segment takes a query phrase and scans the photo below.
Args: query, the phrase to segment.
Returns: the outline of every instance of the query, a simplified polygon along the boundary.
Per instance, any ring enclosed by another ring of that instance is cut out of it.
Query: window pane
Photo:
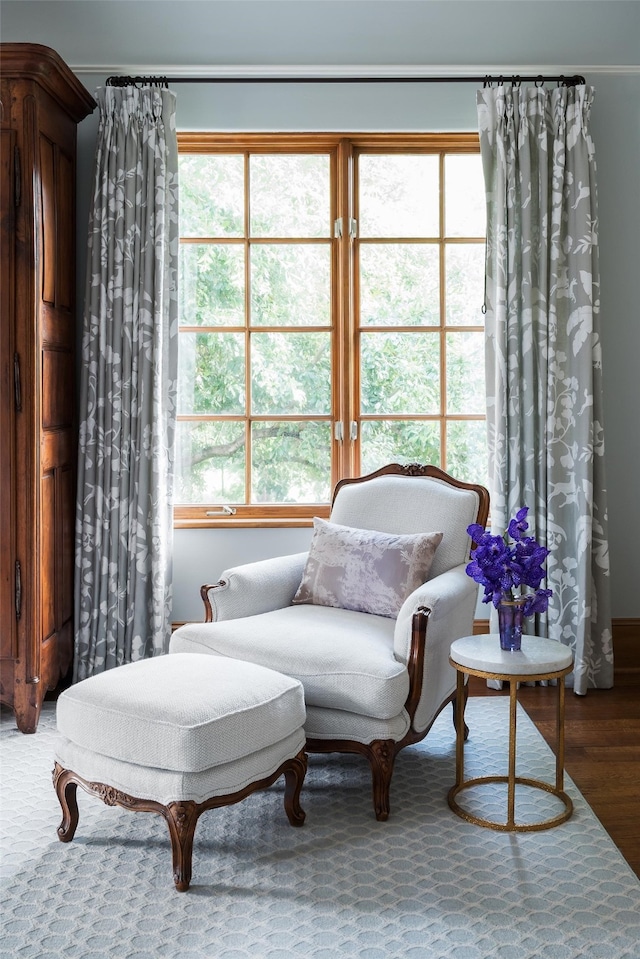
[[[270,245],[254,244],[251,248],[251,320],[254,325],[288,326],[321,325],[330,325],[331,317],[330,248],[328,244],[307,244],[295,246],[288,244]]]
[[[328,155],[273,155],[253,155],[250,159],[250,234],[257,237],[330,237],[330,168]]]
[[[244,185],[244,160],[242,155],[183,155],[179,156],[180,198],[180,236],[188,237],[243,236]]]
[[[364,154],[359,157],[358,167],[359,185],[359,235],[365,237],[409,237],[413,236],[434,237],[439,236],[439,160],[437,156],[400,155],[370,155]]]
[[[439,413],[440,397],[439,340],[438,335],[406,332],[394,333],[369,333],[363,332],[361,336],[361,413],[366,414],[405,413],[430,414]]]
[[[299,422],[260,422],[252,425],[252,503],[309,503],[328,502],[330,493],[329,484],[330,472],[331,428],[329,423]]]
[[[178,386],[178,414],[215,414],[225,413],[245,414],[245,381],[244,338],[243,334],[219,333],[183,333],[179,337]]]
[[[455,332],[447,334],[446,341],[447,397],[447,414],[486,414],[484,334],[480,332]]]
[[[408,244],[361,244],[359,248],[360,274],[360,321],[362,325],[431,325],[439,323],[440,302],[439,297],[439,251],[437,246]]]
[[[253,333],[251,339],[251,367],[252,413],[257,415],[318,414],[331,414],[331,365],[329,333]]]
[[[486,208],[484,178],[480,154],[462,155],[450,155],[445,156],[445,236],[484,237],[486,229]]]
[[[361,473],[364,475],[392,462],[404,464],[415,462],[440,465],[440,423],[429,421],[372,421],[366,420],[361,422]]]
[[[186,504],[219,503],[243,503],[245,499],[245,432],[243,423],[199,422],[178,421],[176,432],[175,502]]]
[[[215,325],[244,326],[244,251],[242,246],[227,244],[181,244],[179,252],[179,322],[183,325]]]
[[[456,244],[446,246],[445,255],[446,285],[446,323],[450,325],[484,326],[484,317],[482,311],[484,294],[485,246],[480,244]]]
[[[447,461],[446,468],[453,476],[466,482],[480,483],[488,488],[488,469],[487,430],[485,421],[454,421],[447,424]]]

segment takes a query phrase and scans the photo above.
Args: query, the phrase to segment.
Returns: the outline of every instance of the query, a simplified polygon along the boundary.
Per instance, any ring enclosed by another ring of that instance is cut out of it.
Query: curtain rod
[[[166,86],[178,83],[240,83],[315,83],[319,84],[334,83],[452,83],[461,82],[488,85],[508,83],[518,86],[523,82],[534,82],[541,85],[547,82],[555,82],[560,86],[572,86],[585,84],[585,78],[580,75],[557,75],[551,76],[539,74],[530,76],[512,75],[485,75],[478,76],[464,76],[460,75],[444,76],[340,76],[322,77],[305,76],[297,77],[252,76],[214,77],[199,76],[187,77],[161,75],[151,76],[109,76],[106,81],[106,86],[121,87],[140,84],[145,85]]]

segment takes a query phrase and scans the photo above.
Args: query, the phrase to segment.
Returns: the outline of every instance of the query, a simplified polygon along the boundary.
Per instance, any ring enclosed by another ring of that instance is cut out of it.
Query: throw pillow
[[[336,607],[395,618],[407,596],[427,579],[436,549],[444,535],[440,532],[402,535],[349,527],[314,518],[314,532],[301,582],[292,603],[297,604],[311,604]]]

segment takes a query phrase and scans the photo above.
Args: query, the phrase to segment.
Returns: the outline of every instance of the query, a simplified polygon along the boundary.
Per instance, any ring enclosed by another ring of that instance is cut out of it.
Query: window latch
[[[358,425],[357,421],[351,421],[350,426],[350,440],[355,441],[358,436]]]
[[[339,421],[334,424],[334,436],[335,440],[339,442],[343,442],[344,438],[344,432],[343,425],[342,421]]]
[[[207,511],[205,516],[228,516],[235,515],[237,511],[235,507],[231,507],[227,505],[223,505],[221,509],[217,510]]]
[[[348,220],[348,236],[352,239],[357,236],[357,219],[349,217]],[[334,237],[339,238],[343,238],[343,218],[339,217],[334,222]]]

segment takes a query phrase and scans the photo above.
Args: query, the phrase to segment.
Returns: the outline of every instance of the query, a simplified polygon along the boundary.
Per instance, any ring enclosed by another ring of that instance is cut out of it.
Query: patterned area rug
[[[358,757],[312,756],[302,799],[308,819],[301,829],[292,829],[286,820],[280,783],[238,805],[203,814],[196,829],[191,890],[184,894],[174,892],[167,827],[160,817],[108,807],[79,790],[80,823],[73,843],[60,844],[55,833],[61,815],[50,779],[55,731],[55,706],[47,702],[37,735],[27,737],[16,730],[11,715],[3,710],[0,737],[2,780],[2,956],[28,959],[292,959],[539,959],[640,959],[640,883],[573,784],[566,782],[576,810],[568,823],[544,832],[507,834],[468,824],[450,812],[445,797],[455,775],[455,745],[450,708],[444,711],[423,743],[405,750],[397,760],[391,792],[392,814],[387,824],[373,818],[368,765]],[[472,732],[466,750],[467,776],[505,772],[508,722],[507,698],[471,698],[466,717]],[[518,711],[518,773],[553,780],[554,757],[523,710]],[[530,797],[517,797],[516,815],[553,816],[555,797],[529,788]],[[494,816],[506,797],[488,794],[472,798],[476,813]]]

